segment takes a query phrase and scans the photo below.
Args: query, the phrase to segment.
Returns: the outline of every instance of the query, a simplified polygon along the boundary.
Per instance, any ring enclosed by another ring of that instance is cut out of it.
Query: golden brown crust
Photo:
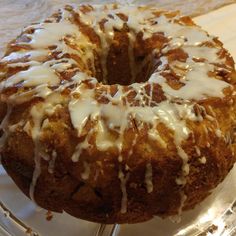
[[[127,214],[120,214],[120,202],[122,197],[119,187],[120,183],[117,177],[119,163],[117,155],[113,151],[102,153],[95,149],[89,154],[85,151],[81,157],[81,161],[75,164],[70,160],[77,142],[68,116],[68,112],[63,109],[58,111],[58,115],[52,118],[51,127],[46,131],[41,141],[44,150],[56,150],[58,154],[53,175],[48,172],[48,161],[41,161],[42,173],[35,190],[35,201],[42,207],[54,211],[60,212],[65,211],[77,217],[88,220],[106,223],[132,223],[145,221],[156,215],[164,217],[177,213],[180,200],[179,192],[180,188],[176,185],[175,181],[182,164],[180,159],[175,156],[175,148],[172,143],[168,143],[168,151],[157,149],[155,143],[147,143],[147,133],[140,134],[132,155],[123,162],[129,166],[130,177],[127,184],[127,192],[129,197]],[[183,145],[190,158],[190,171],[185,188],[186,200],[184,209],[190,209],[203,200],[224,178],[235,162],[235,158],[231,152],[230,146],[214,135],[214,128],[209,120],[197,125],[192,123],[196,141],[190,139]],[[33,157],[33,141],[24,131],[20,130],[15,132],[8,138],[8,142],[3,154],[2,164],[10,175],[25,194],[29,196],[29,188],[34,168]],[[232,114],[226,102],[224,104],[218,103],[214,110],[218,115],[217,119],[221,128],[226,130],[230,130]],[[146,164],[147,160],[152,163],[154,192],[147,194],[144,182]],[[90,163],[91,178],[85,181],[81,178],[81,174],[84,170],[83,160]],[[205,164],[200,163],[199,158],[196,154],[194,147],[196,143],[207,160]],[[126,142],[132,139],[133,131],[128,131]],[[206,136],[204,129],[205,125],[213,130]],[[234,151],[236,147],[234,138],[232,143]],[[205,147],[208,142],[211,147]],[[166,132],[166,128],[162,132]]]
[[[96,121],[91,120],[87,122],[82,135],[78,137],[76,128],[72,124],[70,113],[66,99],[62,105],[57,107],[53,114],[45,115],[43,121],[47,120],[47,125],[43,126],[39,140],[40,146],[39,152],[42,156],[40,160],[41,173],[34,190],[35,200],[39,206],[52,211],[60,212],[65,211],[74,216],[87,220],[105,223],[133,223],[145,221],[156,215],[163,217],[178,214],[182,200],[182,193],[187,197],[184,203],[184,210],[191,209],[204,199],[225,177],[232,167],[235,161],[236,145],[235,131],[236,127],[236,104],[235,83],[236,79],[233,60],[225,49],[221,48],[219,57],[226,58],[225,67],[229,66],[229,71],[216,71],[211,75],[232,84],[232,89],[225,89],[223,98],[208,98],[197,102],[194,107],[195,113],[201,116],[203,120],[198,122],[188,119],[186,123],[191,132],[187,139],[182,143],[182,147],[189,158],[189,166],[190,170],[184,186],[176,184],[176,178],[181,176],[183,163],[182,159],[178,156],[173,131],[162,123],[157,124],[156,129],[166,144],[167,149],[156,140],[148,138],[149,124],[140,126],[134,118],[130,128],[124,131],[124,140],[122,153],[123,161],[119,162],[119,151],[114,146],[103,152],[96,147],[96,131],[92,134],[89,140],[90,148],[83,149],[78,162],[73,162],[71,158],[76,149],[77,144],[84,141],[88,132],[96,127]],[[23,125],[9,130],[5,145],[1,152],[3,165],[7,172],[23,192],[28,196],[35,167],[35,143],[32,137],[32,133],[25,128],[26,122],[33,123],[31,112],[32,107],[45,103],[43,98],[35,98],[30,101],[17,105],[13,105],[12,112],[8,118],[8,128],[23,121]],[[107,65],[108,81],[108,85],[99,84],[95,86],[95,98],[101,104],[108,104],[104,92],[114,95],[118,89],[116,83],[124,85],[125,91],[133,90],[129,86],[132,74],[126,64],[130,64],[128,53],[129,42],[127,34],[129,29],[125,27],[115,33],[108,55]],[[135,60],[137,64],[145,58],[155,48],[159,50],[168,39],[161,34],[157,34],[145,41],[141,35],[137,35],[134,47]],[[84,71],[100,80],[103,74],[100,56],[95,51],[95,75],[91,67],[87,68],[79,57],[72,56],[78,63],[78,71]],[[167,99],[160,85],[155,85],[153,95],[148,84],[144,90],[153,97],[150,107]],[[180,89],[183,85],[178,75],[170,70],[162,73],[171,89]],[[118,176],[120,171],[128,178],[126,182],[127,204],[127,213],[121,213],[122,193]],[[7,113],[6,102],[10,95],[15,94],[16,88],[12,87],[4,90],[1,95],[0,116],[2,120]],[[85,26],[79,21],[79,17],[74,14],[74,19],[80,30],[99,46],[99,38],[91,28]],[[155,69],[157,65],[147,63],[137,75],[135,82],[144,82]],[[188,56],[182,49],[174,49],[167,53],[168,61],[186,61]],[[0,63],[0,72],[4,72],[6,76],[0,79],[4,80],[24,69],[7,67],[7,63]],[[154,191],[147,193],[145,179],[147,163],[152,165],[152,182]],[[132,91],[123,100],[135,106],[141,105],[133,98],[138,94]],[[68,81],[76,71],[64,71],[60,73],[61,82]],[[29,46],[16,46],[13,41],[8,48],[7,54]],[[194,25],[191,19],[183,16],[178,22],[184,25]],[[67,87],[61,95],[66,98],[70,92],[74,88]],[[15,42],[28,42],[23,33]],[[109,131],[110,138],[116,140],[117,132]],[[90,173],[88,178],[83,178],[88,163]],[[21,87],[21,83],[17,88],[19,93],[29,89]],[[91,11],[92,7],[82,7],[83,12]],[[174,13],[165,13],[167,17],[175,17]],[[221,42],[214,39],[217,47],[221,47]],[[221,129],[222,137],[216,134],[217,129]],[[196,147],[202,152],[200,156],[196,151]],[[53,161],[53,151],[58,155]],[[56,53],[47,57],[57,58]],[[127,21],[124,15],[119,16]],[[87,87],[94,86],[88,83]],[[147,99],[145,106],[149,103]]]

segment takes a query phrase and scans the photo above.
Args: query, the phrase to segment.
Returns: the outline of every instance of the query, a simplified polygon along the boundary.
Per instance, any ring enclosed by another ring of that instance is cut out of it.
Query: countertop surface
[[[207,14],[194,18],[195,22],[200,25],[211,34],[214,35],[218,36],[220,40],[224,43],[224,47],[229,51],[236,61],[236,4],[231,4]]]
[[[4,53],[6,45],[10,40],[15,38],[20,33],[22,28],[30,24],[30,23],[37,22],[45,18],[58,9],[66,4],[81,3],[88,3],[86,4],[94,3],[115,2],[129,4],[153,4],[159,8],[170,10],[179,10],[181,14],[195,16],[204,14],[213,10],[214,9],[218,9],[224,5],[232,3],[236,3],[236,0],[177,0],[111,0],[65,0],[67,1],[61,0],[0,0],[0,58]],[[221,13],[220,15],[218,12],[214,14],[217,22],[224,20],[231,20],[233,13],[229,19],[228,11],[228,7],[227,10],[220,11]],[[208,17],[201,18],[207,20],[203,22],[203,25],[208,24]],[[231,13],[235,10],[231,9],[230,11]],[[224,14],[224,16],[222,19],[221,14]],[[217,26],[215,24],[211,26]],[[217,19],[218,15],[220,17]]]

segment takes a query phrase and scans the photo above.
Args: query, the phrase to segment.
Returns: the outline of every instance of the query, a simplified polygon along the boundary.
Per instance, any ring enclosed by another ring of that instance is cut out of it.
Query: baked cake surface
[[[5,55],[0,62],[0,111],[2,136],[0,144],[3,166],[22,191],[40,206],[49,210],[60,212],[65,211],[74,216],[87,220],[106,223],[133,223],[147,220],[156,215],[163,217],[180,214],[182,210],[190,209],[200,202],[222,181],[234,164],[236,147],[235,135],[236,123],[236,74],[233,60],[220,41],[200,28],[188,17],[182,17],[176,12],[165,12],[149,6],[124,6],[112,4],[108,5],[91,5],[67,6],[43,22],[26,27],[20,36],[9,44]]]

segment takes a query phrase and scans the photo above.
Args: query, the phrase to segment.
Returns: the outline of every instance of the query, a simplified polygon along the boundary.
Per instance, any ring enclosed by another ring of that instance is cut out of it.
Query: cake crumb
[[[51,221],[53,217],[53,215],[51,211],[47,211],[46,215],[46,219],[47,221]]]

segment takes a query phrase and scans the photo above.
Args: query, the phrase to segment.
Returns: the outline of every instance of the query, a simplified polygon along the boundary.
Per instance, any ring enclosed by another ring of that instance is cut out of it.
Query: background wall
[[[68,3],[78,3],[82,2],[91,3],[112,2],[116,1],[102,0],[65,0],[0,0],[0,57],[3,55],[6,44],[12,39],[18,35],[23,27],[28,25],[32,22],[36,22],[43,18],[50,15],[52,12]],[[201,15],[212,10],[220,7],[224,5],[236,2],[236,0],[142,0],[118,0],[115,2],[130,4],[154,4],[162,8],[170,10],[180,10],[182,14],[195,16],[197,15]]]

